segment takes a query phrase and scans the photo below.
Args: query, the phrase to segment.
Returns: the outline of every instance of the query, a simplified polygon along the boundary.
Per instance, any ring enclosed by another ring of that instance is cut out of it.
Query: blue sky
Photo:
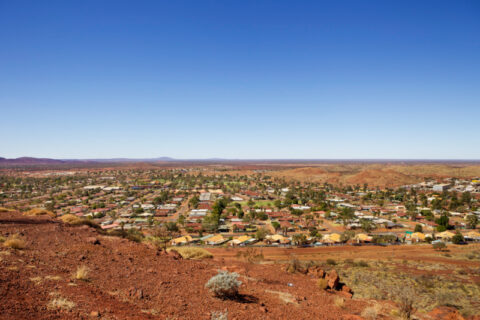
[[[343,159],[480,159],[480,3],[476,1],[99,1],[0,1],[0,157],[27,156],[61,158],[157,157],[194,158],[218,157],[240,159],[278,158]]]

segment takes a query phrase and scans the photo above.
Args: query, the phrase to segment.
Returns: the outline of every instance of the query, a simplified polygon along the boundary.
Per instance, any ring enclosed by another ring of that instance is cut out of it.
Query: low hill
[[[0,306],[0,319],[86,319],[90,318],[121,319],[212,319],[212,312],[228,312],[228,319],[359,319],[359,315],[366,306],[366,302],[343,298],[336,293],[319,289],[313,276],[287,273],[282,265],[247,264],[231,260],[210,259],[197,261],[180,259],[143,244],[115,237],[101,236],[94,229],[87,226],[70,226],[47,216],[27,216],[11,213],[0,213],[0,235],[6,238],[15,234],[24,241],[24,250],[9,249],[2,246],[0,250],[0,295],[2,299]],[[212,296],[204,286],[219,268],[239,272],[242,283],[239,298],[223,300]],[[81,271],[83,280],[75,279],[74,274]],[[335,306],[337,298],[343,301]],[[77,269],[83,266],[87,272]]]

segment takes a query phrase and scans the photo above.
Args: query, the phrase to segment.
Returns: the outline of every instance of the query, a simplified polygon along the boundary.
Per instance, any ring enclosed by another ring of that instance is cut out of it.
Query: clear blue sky
[[[157,157],[168,156],[179,158],[315,158],[480,159],[480,1],[474,1],[195,1],[21,1],[0,0],[0,157],[27,156],[61,158]]]

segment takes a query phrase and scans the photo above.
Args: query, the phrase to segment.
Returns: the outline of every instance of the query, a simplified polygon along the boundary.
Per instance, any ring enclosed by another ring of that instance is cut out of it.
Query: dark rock
[[[95,237],[88,237],[86,240],[86,242],[94,245],[99,245],[100,243],[100,241]]]

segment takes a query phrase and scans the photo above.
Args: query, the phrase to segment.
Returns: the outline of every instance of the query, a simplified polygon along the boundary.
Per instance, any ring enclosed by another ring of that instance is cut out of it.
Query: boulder
[[[92,311],[90,314],[91,317],[94,318],[99,318],[100,316],[100,312],[98,311]]]
[[[318,278],[324,278],[325,276],[325,271],[319,267],[318,266],[314,266],[314,267],[309,268],[308,273],[313,275]]]
[[[337,270],[332,270],[328,272],[325,278],[327,281],[327,286],[332,289],[336,289],[338,285],[339,281],[339,277],[336,271]]]
[[[341,291],[349,293],[352,293],[352,289],[346,285],[344,284],[341,289]]]

